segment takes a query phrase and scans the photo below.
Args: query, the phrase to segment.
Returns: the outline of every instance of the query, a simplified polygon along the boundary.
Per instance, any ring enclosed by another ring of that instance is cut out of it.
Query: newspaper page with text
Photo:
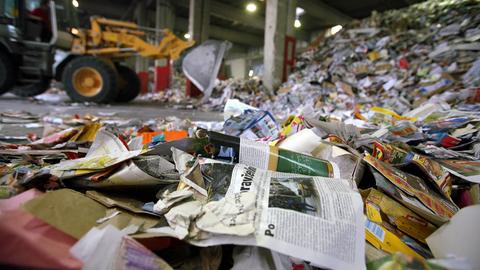
[[[222,199],[207,202],[204,208],[205,214],[196,221],[196,225],[202,230],[210,233],[209,237],[202,240],[190,240],[193,245],[205,246],[227,244],[254,245],[263,247],[310,262],[314,266],[336,269],[365,269],[364,247],[365,243],[363,207],[362,199],[351,180],[273,172],[241,164],[234,165],[213,163],[215,165],[203,164],[199,166],[234,167],[224,172],[231,175],[228,189],[220,191],[221,194],[209,194],[209,197]],[[229,208],[228,213],[221,209]],[[215,206],[222,203],[222,207]]]

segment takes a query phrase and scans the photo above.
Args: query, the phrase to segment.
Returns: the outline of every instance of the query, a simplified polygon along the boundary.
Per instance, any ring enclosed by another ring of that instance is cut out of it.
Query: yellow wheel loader
[[[192,46],[195,42],[181,40],[168,30],[162,30],[157,32],[153,29],[142,28],[133,23],[108,19],[94,16],[90,18],[90,29],[82,29],[72,28],[71,30],[74,35],[71,50],[69,54],[70,58],[67,62],[63,63],[62,75],[61,79],[68,94],[74,100],[101,102],[126,102],[135,98],[140,93],[140,82],[135,72],[126,66],[119,64],[126,59],[136,55],[147,58],[154,59],[168,58],[173,60],[177,59],[184,50]],[[158,44],[151,44],[146,41],[146,30],[152,32],[159,40]]]
[[[75,9],[69,0],[60,1],[26,0],[0,0],[0,94],[10,91],[19,96],[35,96],[47,90],[52,79],[62,82],[67,93],[73,101],[103,103],[126,102],[135,98],[140,93],[140,83],[136,73],[130,68],[123,64],[127,58],[134,56],[156,59],[168,58],[174,60],[178,58],[184,50],[194,45],[194,41],[185,41],[178,38],[168,29],[161,30],[141,27],[134,23],[114,20],[94,16],[90,18],[90,29],[79,29]],[[213,71],[203,69],[200,73],[190,71],[185,75],[202,89],[201,81],[211,83],[223,54],[212,54],[211,50],[202,56],[210,59],[201,59],[212,64]],[[198,50],[193,60],[194,64],[198,58]],[[147,39],[147,35],[154,36],[154,39]]]

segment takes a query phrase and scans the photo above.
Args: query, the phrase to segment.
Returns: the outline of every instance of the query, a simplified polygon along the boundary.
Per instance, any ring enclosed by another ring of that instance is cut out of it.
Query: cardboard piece
[[[97,226],[101,228],[112,225],[120,229],[128,228],[130,234],[145,230],[167,222],[162,218],[144,214],[135,205],[109,199],[104,196],[97,194],[95,198],[100,200],[108,206],[118,206],[123,208],[108,208],[100,203],[78,192],[68,189],[62,189],[47,193],[37,198],[26,203],[24,207],[26,210],[47,223],[68,234],[76,238],[80,238],[93,227]],[[110,216],[116,211],[122,212],[114,216]],[[133,210],[132,212],[126,211],[121,209]],[[100,225],[96,221],[103,220]],[[133,212],[142,213],[137,214]],[[104,219],[109,216],[110,218]]]
[[[143,210],[142,207],[144,204],[143,202],[130,198],[107,194],[96,191],[91,190],[86,192],[86,196],[102,204],[107,207],[118,207],[129,211],[133,213],[142,214],[148,214],[155,215],[154,213],[147,211]]]
[[[96,220],[97,220],[105,216],[106,208],[100,204],[78,192],[68,189],[60,189],[45,194],[28,202],[23,206],[25,210],[47,223],[68,234],[75,238],[79,239],[93,227],[96,225]]]

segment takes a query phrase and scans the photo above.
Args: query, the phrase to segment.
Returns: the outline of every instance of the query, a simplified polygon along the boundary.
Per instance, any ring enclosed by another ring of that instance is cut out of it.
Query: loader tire
[[[9,91],[15,84],[17,75],[16,72],[16,68],[14,63],[13,60],[10,55],[2,51],[0,51],[0,95],[1,95]]]
[[[128,102],[134,99],[139,95],[140,91],[140,81],[137,75],[133,70],[128,67],[120,65],[116,65],[117,71],[119,78],[119,93],[116,100],[118,102]]]
[[[78,102],[113,103],[118,95],[118,88],[117,90],[118,81],[116,71],[114,67],[106,62],[96,57],[90,56],[83,56],[74,59],[66,66],[62,76],[62,81],[67,93],[72,100]]]
[[[30,84],[22,85],[15,86],[11,91],[14,95],[21,97],[33,97],[41,94],[48,90],[50,86],[50,79],[48,78],[42,78],[39,82]]]

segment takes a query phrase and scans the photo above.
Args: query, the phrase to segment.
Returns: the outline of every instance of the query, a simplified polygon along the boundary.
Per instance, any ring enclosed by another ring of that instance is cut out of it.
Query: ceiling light
[[[331,31],[331,34],[334,35],[337,33],[343,28],[342,25],[335,25],[337,26],[333,26],[330,31]]]
[[[73,28],[72,27],[71,32],[73,35],[78,35],[79,34],[79,30],[77,28]]]
[[[79,6],[79,2],[76,0],[72,0],[72,3],[74,7],[78,8]]]
[[[300,7],[296,7],[296,15],[297,17],[302,15],[306,12],[305,11],[304,9]]]
[[[295,19],[294,26],[296,28],[300,28],[302,25],[299,19]]]
[[[184,36],[185,39],[190,39],[191,37],[192,36],[188,33],[185,33]]]
[[[257,9],[257,5],[255,3],[251,2],[246,5],[246,9],[247,11],[252,13],[256,11]]]

